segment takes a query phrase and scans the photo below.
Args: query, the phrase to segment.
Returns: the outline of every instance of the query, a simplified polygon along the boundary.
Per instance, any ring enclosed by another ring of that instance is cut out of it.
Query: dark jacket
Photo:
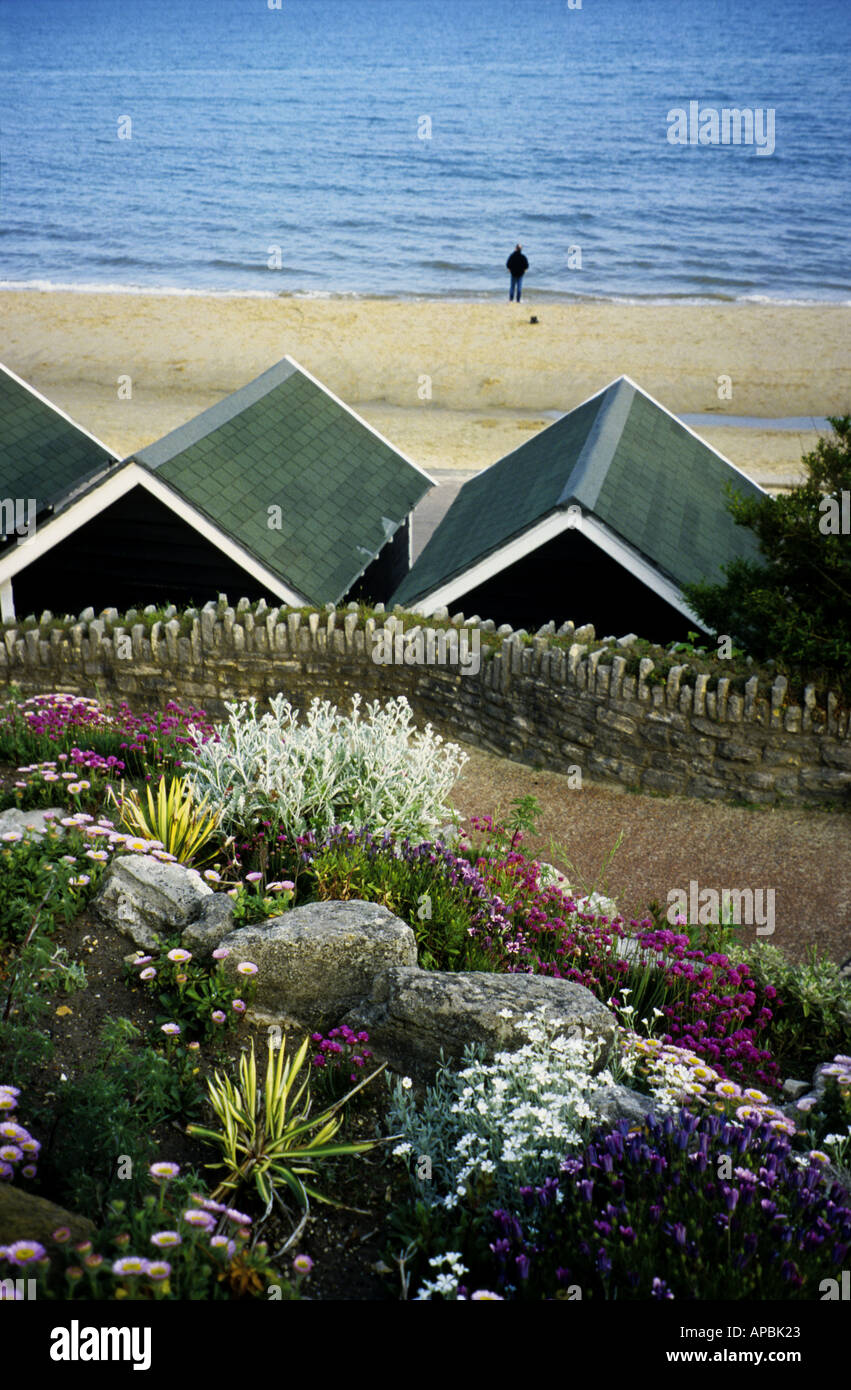
[[[528,268],[529,263],[525,255],[520,251],[515,249],[509,257],[506,263],[507,268],[512,275],[516,277],[521,277]]]

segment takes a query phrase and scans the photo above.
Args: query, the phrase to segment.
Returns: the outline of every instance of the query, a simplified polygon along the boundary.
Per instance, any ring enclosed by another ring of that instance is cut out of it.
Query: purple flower
[[[173,1230],[166,1230],[153,1233],[150,1238],[151,1243],[160,1249],[173,1247],[182,1244],[182,1238],[178,1232]]]
[[[250,1217],[234,1209],[226,1208],[224,1214],[228,1219],[241,1226],[248,1226],[252,1223]]]
[[[158,1181],[167,1181],[178,1176],[180,1172],[180,1166],[172,1162],[157,1162],[149,1166],[149,1173],[151,1177]]]
[[[216,1223],[214,1216],[210,1213],[197,1208],[190,1208],[182,1213],[182,1220],[188,1225],[203,1229],[207,1231],[214,1231]]]
[[[21,1266],[41,1260],[47,1255],[46,1249],[38,1242],[30,1240],[19,1240],[5,1248],[5,1258],[13,1264]]]
[[[117,1275],[122,1276],[128,1276],[141,1275],[147,1273],[147,1261],[140,1257],[134,1256],[125,1256],[115,1261],[112,1266],[112,1272]]]

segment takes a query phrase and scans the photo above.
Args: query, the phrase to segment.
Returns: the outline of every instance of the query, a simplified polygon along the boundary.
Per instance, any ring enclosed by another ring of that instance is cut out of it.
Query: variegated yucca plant
[[[316,1164],[331,1157],[363,1153],[387,1140],[335,1141],[343,1121],[343,1108],[352,1097],[385,1069],[383,1064],[331,1106],[312,1118],[309,1067],[302,1078],[311,1041],[307,1036],[293,1056],[287,1055],[285,1039],[277,1049],[270,1035],[265,1084],[259,1087],[253,1039],[249,1053],[241,1053],[238,1086],[218,1070],[207,1082],[211,1104],[223,1128],[219,1131],[190,1124],[186,1132],[222,1149],[222,1162],[205,1166],[228,1169],[214,1196],[218,1201],[251,1181],[268,1209],[278,1186],[288,1187],[302,1207],[308,1208],[310,1196],[333,1207],[341,1205],[306,1183],[305,1178],[316,1178]]]
[[[172,778],[168,786],[164,776],[159,779],[156,800],[149,785],[146,789],[147,799],[147,814],[143,807],[138,793],[134,790],[125,795],[122,782],[120,798],[110,789],[109,797],[118,809],[124,827],[144,839],[157,840],[181,863],[190,864],[197,858],[211,858],[210,853],[202,854],[218,827],[221,817],[219,810],[209,810],[209,796],[198,801],[188,777]]]

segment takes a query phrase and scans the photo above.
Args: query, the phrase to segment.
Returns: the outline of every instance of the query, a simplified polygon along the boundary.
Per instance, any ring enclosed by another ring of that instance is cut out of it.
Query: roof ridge
[[[636,385],[622,376],[606,389],[595,419],[574,466],[556,503],[557,507],[563,507],[573,499],[578,500],[591,511],[596,503],[607,472],[618,448],[636,393]]]

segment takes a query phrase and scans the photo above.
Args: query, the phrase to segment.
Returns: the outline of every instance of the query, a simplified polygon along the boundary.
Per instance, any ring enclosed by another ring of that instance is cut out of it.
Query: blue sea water
[[[0,284],[271,294],[355,294],[478,297],[506,294],[505,259],[518,239],[529,257],[526,296],[851,301],[849,241],[851,0],[585,0],[575,9],[565,0],[281,0],[280,10],[265,0],[0,0]],[[691,103],[775,111],[775,152],[761,156],[754,146],[674,145],[668,142],[668,111]],[[118,139],[120,118],[129,116],[131,139]]]

